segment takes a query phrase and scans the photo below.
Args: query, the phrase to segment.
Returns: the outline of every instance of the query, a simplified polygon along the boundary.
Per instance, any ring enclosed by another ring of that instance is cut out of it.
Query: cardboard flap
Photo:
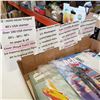
[[[79,43],[79,48],[80,52],[87,49],[91,47],[92,42],[90,38],[88,37],[84,37]]]
[[[93,39],[91,39],[92,42],[91,49],[96,52],[100,52],[100,41]]]
[[[55,55],[57,54],[58,50],[59,49],[52,49],[54,50],[49,50],[45,52],[35,55],[30,55],[22,58],[22,64],[24,68],[23,67],[24,73],[27,73],[37,68],[37,66],[38,66],[42,64],[48,63],[48,61],[50,61],[54,59],[55,59]]]

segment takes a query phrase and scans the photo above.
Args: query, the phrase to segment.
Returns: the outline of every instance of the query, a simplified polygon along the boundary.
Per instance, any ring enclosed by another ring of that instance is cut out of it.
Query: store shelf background
[[[35,16],[35,19],[39,22],[47,26],[57,24],[57,22],[56,22],[51,19],[37,13],[25,8],[20,6],[14,2],[12,1],[8,1],[8,4],[16,8],[21,11],[30,16]]]

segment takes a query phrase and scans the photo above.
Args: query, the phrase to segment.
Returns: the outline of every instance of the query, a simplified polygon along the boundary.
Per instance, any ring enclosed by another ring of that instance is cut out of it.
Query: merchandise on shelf
[[[36,5],[37,6],[33,7],[34,11],[35,11],[42,15],[45,15],[45,5],[46,5],[45,1],[36,1]]]
[[[30,9],[31,11],[31,1],[19,1],[19,5],[27,9]]]
[[[34,6],[34,11],[35,11],[42,15],[45,15],[45,11],[44,8],[41,8],[36,6],[35,8]]]
[[[85,7],[79,6],[78,8],[70,6],[69,4],[65,3],[64,2],[63,13],[63,23],[68,23],[76,21],[84,21],[86,17]],[[81,12],[82,12],[82,13],[81,14]]]
[[[46,13],[46,16],[49,17],[54,20],[58,22],[62,22],[62,9],[60,7],[60,3],[59,5],[55,2],[51,3],[49,3],[46,7],[46,11],[45,9]]]

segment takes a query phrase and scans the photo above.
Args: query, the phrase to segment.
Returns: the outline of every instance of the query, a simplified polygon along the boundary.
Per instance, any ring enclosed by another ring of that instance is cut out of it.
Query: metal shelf
[[[12,1],[8,1],[8,4],[16,8],[21,11],[30,16],[35,16],[35,19],[41,23],[47,26],[57,24],[59,22],[56,22],[51,19],[39,14],[36,12],[34,12],[30,10],[20,6],[14,2]]]

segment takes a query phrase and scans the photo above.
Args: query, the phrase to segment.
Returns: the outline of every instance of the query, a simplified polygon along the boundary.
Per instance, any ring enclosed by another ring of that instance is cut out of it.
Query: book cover
[[[93,70],[87,66],[81,63],[77,66],[77,64],[76,67],[79,67],[74,69],[73,68],[69,66],[68,62],[70,62],[71,63],[71,60],[67,59],[67,56],[65,59],[67,60],[64,60],[64,57],[63,59],[52,61],[52,62],[57,68],[66,81],[69,83],[80,96],[81,98],[81,100],[100,100],[100,74]],[[75,66],[75,62],[72,62],[72,64],[74,64]],[[86,72],[82,70],[85,69],[86,69]],[[74,61],[76,60],[73,57]]]
[[[36,98],[36,100],[80,100],[80,97],[79,96],[73,89],[64,79],[58,72],[56,68],[57,67],[55,67],[51,64],[47,64],[49,65],[44,65],[40,67],[35,71],[31,72],[29,75],[32,85],[32,87],[33,87]]]

